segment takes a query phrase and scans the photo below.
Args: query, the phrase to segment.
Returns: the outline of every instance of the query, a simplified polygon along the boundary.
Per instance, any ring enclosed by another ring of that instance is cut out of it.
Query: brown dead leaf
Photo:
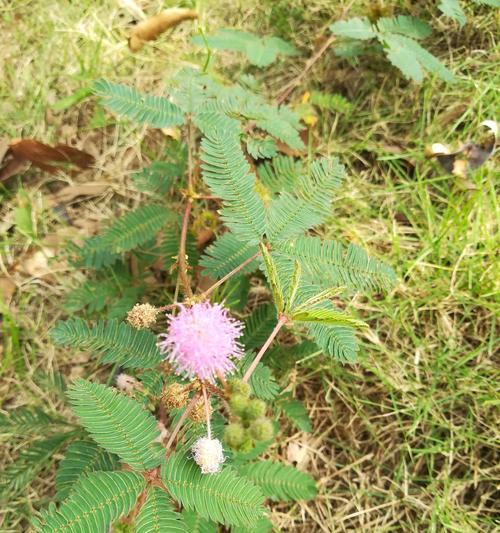
[[[131,33],[129,40],[129,49],[134,52],[140,50],[147,41],[155,40],[160,35],[168,29],[176,26],[185,20],[196,19],[198,16],[197,12],[191,9],[183,8],[169,8],[137,24]]]
[[[0,299],[7,305],[9,304],[15,291],[17,287],[13,280],[7,277],[0,277]]]
[[[21,139],[11,141],[7,154],[11,156],[20,163],[30,162],[37,167],[50,173],[54,173],[61,169],[75,170],[74,166],[83,169],[90,167],[94,162],[94,158],[88,153],[68,145],[59,143],[53,147],[43,143],[34,139]],[[5,169],[2,172],[3,175]]]
[[[63,188],[51,196],[50,202],[57,204],[63,203],[65,204],[71,202],[77,198],[83,196],[97,196],[102,194],[109,188],[109,184],[105,182],[96,181],[80,184],[69,185]]]

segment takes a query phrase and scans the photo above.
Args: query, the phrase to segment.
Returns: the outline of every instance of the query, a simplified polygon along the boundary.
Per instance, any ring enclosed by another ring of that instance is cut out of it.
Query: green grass
[[[300,442],[308,448],[307,468],[318,480],[320,492],[316,501],[289,507],[277,506],[271,519],[282,531],[415,531],[486,532],[498,529],[498,472],[498,367],[495,362],[498,339],[496,321],[499,312],[498,283],[498,174],[493,160],[466,180],[446,175],[424,156],[425,147],[435,142],[455,144],[473,137],[481,120],[497,118],[499,83],[495,11],[487,7],[466,9],[472,23],[462,30],[440,15],[432,2],[419,2],[411,11],[431,22],[436,31],[426,44],[459,76],[454,86],[429,78],[420,87],[405,81],[381,56],[345,62],[328,53],[319,61],[291,99],[298,101],[307,88],[342,94],[354,102],[354,111],[347,115],[323,114],[313,131],[312,145],[322,154],[338,154],[351,172],[324,235],[355,241],[396,268],[400,282],[389,297],[355,298],[351,307],[372,327],[363,340],[359,365],[341,366],[317,356],[300,361],[290,381],[311,412],[315,431],[309,438],[290,429],[286,441],[275,446],[272,452],[286,457],[288,442]],[[144,90],[160,90],[181,62],[196,59],[187,41],[190,23],[134,56],[127,51],[125,38],[130,16],[121,17],[116,2],[65,3],[45,1],[39,7],[28,1],[0,2],[0,17],[6,30],[3,36],[0,135],[8,137],[35,137],[48,142],[71,136],[98,157],[97,174],[78,177],[76,181],[108,179],[112,193],[68,207],[74,219],[101,221],[135,200],[125,177],[141,164],[141,153],[161,151],[163,139],[123,123],[103,130],[88,128],[94,109],[88,102],[60,112],[46,111],[49,106],[100,76],[128,82]],[[36,384],[35,371],[60,371],[67,375],[96,371],[92,362],[67,360],[48,341],[46,332],[62,313],[59,302],[74,274],[63,264],[50,276],[38,279],[25,275],[15,266],[29,258],[28,238],[7,224],[3,226],[1,271],[11,273],[19,287],[1,325],[5,337],[0,388],[1,409],[43,401],[54,413],[63,409],[60,396]],[[304,57],[267,70],[263,76],[273,94],[300,71],[318,36],[349,2],[295,2],[202,3],[202,21],[210,31],[224,24],[264,33],[274,31],[303,48]],[[0,507],[0,531],[25,531],[28,517],[52,496],[50,468],[25,490]],[[48,234],[61,234],[64,224],[42,200],[50,195],[52,178],[32,169],[22,179],[37,225],[36,248],[45,248]],[[2,219],[9,221],[26,194],[13,183],[0,189]],[[16,457],[26,439],[13,439],[8,432],[1,436],[5,463]],[[237,71],[242,68],[234,54],[217,54],[218,60]],[[369,2],[356,2],[348,16],[364,13]],[[398,13],[406,13],[403,2],[387,2]]]

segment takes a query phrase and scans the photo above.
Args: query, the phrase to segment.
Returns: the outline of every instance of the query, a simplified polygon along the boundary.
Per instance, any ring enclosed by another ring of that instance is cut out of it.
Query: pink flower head
[[[230,357],[239,358],[243,356],[243,349],[236,339],[241,336],[243,327],[241,322],[230,317],[226,309],[222,305],[205,302],[195,304],[190,307],[180,306],[180,312],[175,316],[169,316],[169,330],[167,334],[161,334],[158,345],[162,353],[166,355],[166,359],[175,365],[177,372],[186,374],[190,378],[196,377],[213,382],[218,371],[224,375],[234,370],[235,366]]]

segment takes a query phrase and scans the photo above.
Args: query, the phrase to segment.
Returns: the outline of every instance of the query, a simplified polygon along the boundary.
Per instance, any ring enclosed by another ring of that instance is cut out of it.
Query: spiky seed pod
[[[256,440],[261,441],[265,441],[271,439],[273,436],[273,426],[270,420],[266,418],[260,418],[253,421],[249,429],[250,433]]]
[[[225,459],[221,442],[217,439],[211,439],[207,437],[202,437],[197,440],[192,447],[193,457],[195,461],[200,467],[203,474],[208,474],[220,472],[221,466]]]
[[[158,315],[160,311],[159,309],[147,303],[145,304],[135,304],[133,308],[128,312],[127,317],[127,322],[132,326],[137,329],[145,329],[150,327],[155,324]]]
[[[169,385],[165,386],[162,395],[162,401],[167,408],[172,409],[180,408],[186,405],[188,401],[188,388],[180,383],[173,382]]]
[[[244,417],[248,420],[255,420],[260,418],[264,416],[266,411],[267,406],[265,402],[259,399],[253,399],[248,402],[247,406],[244,411]]]
[[[243,416],[249,404],[249,399],[241,394],[233,394],[229,400],[229,403],[232,413],[238,416]]]
[[[234,449],[238,449],[244,441],[245,437],[245,431],[243,427],[240,423],[235,422],[227,425],[224,432],[224,440],[230,448]]]
[[[243,441],[240,446],[239,445],[238,451],[244,453],[250,452],[255,446],[255,442],[254,440],[248,432],[249,431],[245,431],[245,436]]]
[[[206,421],[205,405],[203,397],[199,399],[196,403],[191,411],[189,415],[189,419],[196,423],[202,423]],[[212,408],[209,403],[209,417],[212,413]]]
[[[244,382],[240,379],[233,379],[228,382],[229,387],[231,394],[238,394],[247,398],[250,396],[251,388],[248,383]]]

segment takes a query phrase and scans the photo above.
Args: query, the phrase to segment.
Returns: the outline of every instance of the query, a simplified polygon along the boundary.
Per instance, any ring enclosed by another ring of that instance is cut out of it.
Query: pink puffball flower
[[[187,307],[180,305],[180,312],[174,316],[167,316],[169,323],[168,333],[159,335],[158,346],[162,354],[166,354],[166,359],[173,364],[178,374],[184,374],[191,379],[195,377],[213,382],[218,373],[224,375],[234,370],[235,366],[232,358],[240,358],[244,355],[243,348],[236,339],[242,335],[243,323],[229,316],[227,310],[219,304],[204,302]]]

